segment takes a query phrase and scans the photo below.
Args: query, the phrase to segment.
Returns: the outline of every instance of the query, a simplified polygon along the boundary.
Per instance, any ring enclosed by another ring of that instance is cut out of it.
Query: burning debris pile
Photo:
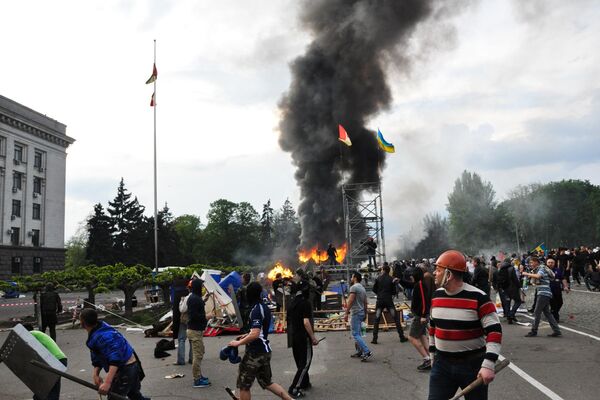
[[[366,126],[369,119],[391,104],[391,92],[386,80],[385,69],[390,60],[401,66],[407,63],[408,56],[400,54],[418,23],[432,13],[432,1],[420,0],[397,1],[337,0],[316,0],[303,2],[301,22],[314,38],[306,53],[291,64],[292,78],[291,86],[280,102],[282,117],[280,124],[280,147],[290,153],[296,169],[295,177],[302,193],[298,212],[301,226],[301,248],[321,247],[329,241],[339,245],[344,242],[343,216],[340,188],[343,183],[379,183],[386,154],[380,150],[375,135]],[[337,137],[337,125],[342,123],[352,138],[352,146],[341,150]]]

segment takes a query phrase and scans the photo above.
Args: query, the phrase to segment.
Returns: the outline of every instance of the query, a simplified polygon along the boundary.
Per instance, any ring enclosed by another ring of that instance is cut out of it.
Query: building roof
[[[76,140],[66,135],[66,125],[44,115],[5,97],[0,95],[0,122],[22,131],[41,138],[66,148]]]

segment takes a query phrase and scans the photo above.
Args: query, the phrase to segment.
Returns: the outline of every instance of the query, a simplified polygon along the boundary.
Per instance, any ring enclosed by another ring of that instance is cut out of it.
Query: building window
[[[38,194],[38,195],[41,194],[42,179],[38,177],[34,177],[33,184],[33,193]]]
[[[13,246],[17,246],[19,245],[20,237],[20,228],[13,227],[12,229],[11,236],[11,243]]]
[[[36,203],[33,204],[32,219],[35,220],[40,220],[41,218],[41,205]]]
[[[23,147],[20,145],[15,144],[14,147],[14,160],[20,162],[24,161],[23,160]]]
[[[22,189],[22,174],[18,172],[14,172],[13,175],[13,191],[20,190]]]
[[[32,242],[33,246],[38,247],[39,247],[40,241],[40,230],[36,229],[33,229],[32,232]]]
[[[42,168],[42,164],[43,154],[41,151],[36,150],[35,152],[34,159],[34,168],[37,168],[38,170]]]
[[[12,257],[11,270],[12,274],[21,274],[21,266],[22,262],[21,261],[21,257]]]
[[[12,200],[12,215],[17,217],[21,217],[21,201],[19,200]]]
[[[6,156],[6,138],[1,136],[0,137],[0,156]]]
[[[42,258],[40,257],[33,257],[33,273],[42,273]]]

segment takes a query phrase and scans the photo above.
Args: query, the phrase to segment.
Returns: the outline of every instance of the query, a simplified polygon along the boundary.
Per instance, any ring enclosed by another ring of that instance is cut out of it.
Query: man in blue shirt
[[[80,315],[81,326],[88,332],[87,346],[90,350],[93,369],[93,381],[98,387],[98,393],[105,396],[109,392],[126,396],[132,400],[149,400],[140,393],[141,386],[140,381],[143,374],[140,363],[131,346],[119,331],[103,321],[99,321],[97,312],[93,309],[83,309]],[[99,376],[102,369],[107,373],[104,379]],[[107,400],[112,400],[110,395]]]
[[[251,400],[251,394],[250,389],[255,379],[256,379],[262,388],[268,390],[282,399],[287,400],[292,399],[287,392],[281,385],[272,382],[272,375],[270,363],[272,352],[268,338],[269,329],[272,319],[270,310],[260,301],[262,289],[261,285],[257,282],[253,282],[248,285],[246,291],[247,299],[251,307],[250,318],[250,333],[230,342],[228,346],[238,347],[242,345],[246,345],[246,350],[239,368],[239,373],[237,381],[237,387],[240,392],[240,400]]]

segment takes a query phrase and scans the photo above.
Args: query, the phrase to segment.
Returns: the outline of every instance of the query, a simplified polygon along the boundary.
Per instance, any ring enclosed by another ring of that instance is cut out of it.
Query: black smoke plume
[[[406,63],[408,58],[403,56],[402,51],[418,23],[428,17],[432,11],[431,0],[307,0],[302,3],[301,22],[314,38],[306,52],[291,64],[292,80],[289,90],[281,99],[280,146],[285,151],[290,152],[296,169],[295,178],[301,190],[301,201],[298,212],[302,229],[300,247],[323,246],[329,241],[340,244],[344,239],[341,183],[379,183],[386,154],[379,149],[374,132],[365,127],[369,119],[391,104],[391,92],[386,80],[385,70],[389,62]],[[345,127],[353,143],[350,148],[338,142],[338,123]]]

